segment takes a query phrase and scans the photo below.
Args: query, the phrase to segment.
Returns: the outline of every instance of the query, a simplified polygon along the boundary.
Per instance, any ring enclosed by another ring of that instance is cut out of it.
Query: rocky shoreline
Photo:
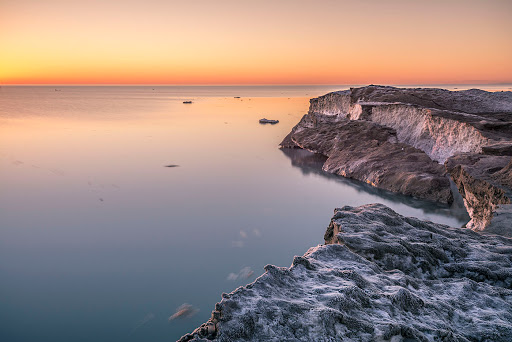
[[[402,216],[382,204],[337,208],[325,234],[325,244],[312,248],[302,257],[296,256],[289,268],[266,265],[264,273],[252,283],[223,296],[221,302],[217,303],[209,321],[190,334],[183,336],[180,341],[395,341],[511,341],[512,334],[512,240],[504,237],[478,234],[469,229],[455,228]]]
[[[314,128],[305,128],[292,135],[292,140],[298,147],[327,156],[328,158],[323,166],[323,170],[327,172],[358,180],[383,189],[433,201],[445,203],[451,203],[453,199],[445,168],[438,163],[431,160],[425,152],[397,141],[396,132],[392,129],[369,122],[342,119],[334,123],[317,124]]]
[[[337,208],[324,235],[325,244],[310,249],[301,257],[296,256],[288,269],[267,264],[264,274],[251,283],[223,296],[208,321],[178,341],[438,341],[512,341],[512,238],[512,135],[512,92],[491,93],[475,89],[455,92],[439,89],[404,89],[380,86],[367,86],[328,94],[311,100],[310,110],[281,143],[282,149],[302,149],[317,153],[321,157],[312,161],[322,164],[323,171],[361,181],[374,187],[435,202],[451,203],[454,199],[450,184],[453,180],[471,219],[464,228],[455,228],[400,215],[382,204]]]
[[[453,91],[429,88],[398,88],[383,86],[368,86],[328,94],[311,100],[309,111],[281,143],[281,148],[303,148],[329,157],[323,166],[324,171],[359,180],[380,188],[424,199],[446,203],[450,203],[453,197],[450,190],[449,177],[453,179],[463,199],[471,220],[467,226],[473,229],[512,236],[512,228],[507,222],[512,219],[509,206],[512,196],[512,92],[488,92],[475,89],[464,91]],[[479,159],[477,165],[472,162]]]

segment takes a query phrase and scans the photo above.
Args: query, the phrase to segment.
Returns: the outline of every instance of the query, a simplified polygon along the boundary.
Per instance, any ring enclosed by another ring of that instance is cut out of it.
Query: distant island
[[[252,283],[223,296],[207,322],[193,332],[182,337],[179,341],[258,341],[262,340],[301,341],[329,341],[343,338],[360,341],[429,340],[466,341],[478,340],[499,341],[512,340],[512,206],[512,92],[488,92],[476,89],[457,91],[429,88],[400,88],[372,85],[328,94],[310,100],[309,111],[282,141],[281,148],[299,148],[326,155],[323,171],[365,182],[375,187],[436,202],[450,203],[460,195],[471,218],[464,228],[454,228],[400,215],[382,204],[337,208],[324,235],[325,244],[310,249],[304,256],[295,257],[289,269],[267,265],[266,272]]]

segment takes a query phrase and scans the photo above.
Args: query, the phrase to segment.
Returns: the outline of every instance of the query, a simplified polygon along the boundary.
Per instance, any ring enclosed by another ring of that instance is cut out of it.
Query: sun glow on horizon
[[[215,2],[202,0],[184,1],[116,1],[4,0],[0,4],[0,84],[273,84],[356,84],[379,83],[395,84],[442,83],[512,83],[511,3],[499,0],[491,1],[456,0],[420,2],[403,0],[379,1],[264,1],[253,3],[226,0]]]

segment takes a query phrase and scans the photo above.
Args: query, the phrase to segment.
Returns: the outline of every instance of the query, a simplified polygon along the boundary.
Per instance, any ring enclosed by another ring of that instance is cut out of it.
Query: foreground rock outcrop
[[[223,296],[222,302],[216,304],[211,319],[193,332],[182,337],[180,341],[432,341],[512,341],[512,239],[496,236],[482,235],[467,229],[453,228],[400,215],[380,204],[337,209],[325,234],[326,244],[311,248],[303,257],[295,257],[289,268],[266,265],[266,272],[252,283]]]
[[[411,89],[380,86],[368,86],[328,94],[311,100],[309,111],[281,143],[282,148],[302,148],[325,155],[328,159],[323,166],[324,171],[363,181],[376,187],[424,199],[450,203],[452,199],[448,175],[453,178],[471,217],[469,228],[481,230],[494,224],[495,214],[500,209],[500,222],[512,222],[512,214],[504,205],[510,203],[511,184],[495,178],[494,174],[503,174],[503,180],[510,176],[512,169],[506,162],[512,154],[512,92],[497,92],[493,93],[475,89],[464,91],[453,91],[429,88],[417,88]],[[497,164],[477,171],[472,164],[463,164],[469,154],[477,157],[484,154],[487,165],[499,160]],[[502,226],[491,231],[512,236],[512,224]]]

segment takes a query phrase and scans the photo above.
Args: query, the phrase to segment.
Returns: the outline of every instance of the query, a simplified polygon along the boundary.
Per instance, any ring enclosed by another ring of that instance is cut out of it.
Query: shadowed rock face
[[[472,219],[467,225],[468,228],[480,231],[485,229],[486,232],[511,236],[512,216],[510,212],[512,208],[511,202],[512,194],[512,157],[506,156],[500,156],[467,153],[456,155],[448,159],[445,165],[451,176],[458,188],[462,196],[466,207]],[[493,218],[499,218],[495,223]]]
[[[303,257],[295,257],[289,269],[269,265],[264,268],[266,272],[254,282],[223,296],[222,302],[217,303],[211,319],[192,333],[182,337],[180,341],[335,341],[343,340],[354,341],[512,341],[512,240],[496,236],[484,236],[467,229],[454,228],[401,216],[382,204],[375,204],[358,207],[344,207],[336,210],[325,235],[326,244],[311,248]]]
[[[323,165],[327,159],[324,155],[312,152],[299,148],[284,148],[280,150],[290,161],[292,167],[297,168],[303,175],[317,175],[331,182],[345,185],[350,187],[359,193],[376,195],[390,202],[403,204],[413,208],[421,209],[426,214],[433,214],[450,217],[456,217],[459,221],[468,222],[470,218],[465,207],[461,196],[454,197],[454,202],[449,206],[440,202],[428,201],[406,195],[403,195],[378,188],[363,182],[329,173],[322,170]],[[452,184],[452,191],[457,188]]]
[[[422,151],[405,144],[397,143],[396,132],[392,129],[364,121],[352,121],[344,119],[333,123],[322,123],[313,128],[305,128],[291,135],[291,140],[299,147],[322,154],[328,157],[323,166],[324,171],[359,180],[380,188],[424,199],[446,203],[451,203],[453,199],[448,178],[444,176],[446,172],[443,166],[433,161]]]
[[[423,198],[446,202],[451,201],[451,196],[447,194],[445,181],[440,181],[445,173],[435,163],[448,161],[446,165],[464,199],[465,205],[472,219],[469,224],[472,229],[481,230],[491,225],[499,217],[504,229],[492,229],[496,233],[512,235],[512,224],[508,224],[508,233],[506,222],[512,222],[512,211],[500,205],[510,202],[511,184],[505,180],[511,178],[512,167],[492,165],[481,172],[476,172],[474,167],[462,164],[462,159],[456,157],[460,154],[503,156],[512,156],[512,92],[498,92],[492,93],[475,89],[455,92],[441,89],[425,88],[410,89],[379,86],[369,86],[328,94],[311,100],[310,110],[282,142],[281,147],[302,147],[314,152],[325,154],[330,159],[323,165],[324,170],[363,181],[378,187]],[[344,130],[347,126],[338,123],[348,119],[358,122],[357,132],[349,136]],[[503,180],[496,179],[487,187],[492,173],[485,170],[496,171],[499,166]],[[367,132],[376,125],[380,125],[379,133]],[[386,134],[395,136],[384,142],[382,136]],[[486,164],[503,159],[486,158]],[[499,215],[493,214],[499,207],[501,211]],[[430,192],[425,189],[431,184]]]

